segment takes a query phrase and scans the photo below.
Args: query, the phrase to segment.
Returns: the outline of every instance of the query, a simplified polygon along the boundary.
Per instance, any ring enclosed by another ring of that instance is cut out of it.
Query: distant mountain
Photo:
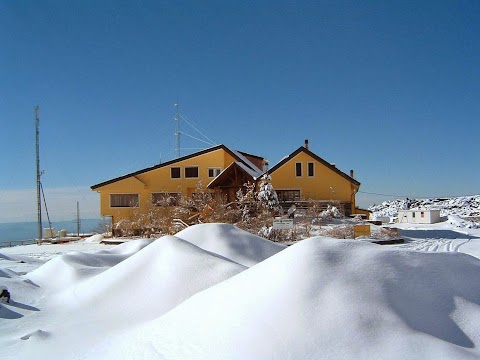
[[[398,216],[398,210],[412,209],[413,210],[419,209],[420,210],[437,209],[441,210],[441,216],[456,215],[462,217],[480,217],[480,195],[476,195],[472,196],[467,196],[447,198],[415,199],[399,199],[390,201],[386,201],[379,205],[376,205],[369,207],[373,218],[382,217],[394,217]]]

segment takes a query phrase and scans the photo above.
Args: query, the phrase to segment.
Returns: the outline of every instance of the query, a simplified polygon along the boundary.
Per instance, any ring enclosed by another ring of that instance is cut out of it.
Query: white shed
[[[435,223],[440,222],[440,210],[398,210],[398,223],[410,223],[427,224],[431,224]]]

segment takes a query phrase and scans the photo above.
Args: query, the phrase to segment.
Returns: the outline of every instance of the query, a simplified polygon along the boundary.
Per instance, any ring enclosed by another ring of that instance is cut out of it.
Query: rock
[[[10,301],[10,294],[8,290],[5,286],[0,286],[0,292],[1,290],[0,297],[0,301],[3,302],[9,303]]]

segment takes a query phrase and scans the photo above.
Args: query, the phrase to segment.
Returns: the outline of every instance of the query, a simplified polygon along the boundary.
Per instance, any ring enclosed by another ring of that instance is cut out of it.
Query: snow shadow
[[[23,317],[23,315],[14,311],[11,310],[4,305],[2,304],[0,304],[0,319],[18,319],[22,317]]]
[[[458,299],[462,299],[480,306],[480,287],[475,286],[467,279],[478,279],[480,275],[478,260],[464,254],[456,255],[464,257],[463,261],[452,261],[451,255],[436,254],[423,254],[426,263],[419,266],[413,265],[411,269],[405,269],[405,263],[399,262],[393,265],[396,269],[395,274],[402,274],[395,279],[388,280],[385,284],[387,299],[393,309],[406,325],[415,330],[435,337],[464,348],[474,348],[475,344],[458,325],[454,318],[454,313],[457,308]],[[439,256],[445,256],[444,269],[432,277],[432,270],[435,264],[432,259]],[[411,273],[415,273],[418,275],[412,278]]]
[[[41,310],[37,308],[29,305],[20,303],[12,300],[11,299],[9,305],[13,307],[15,307],[21,309],[32,311],[39,311]]]
[[[13,259],[1,253],[0,254],[0,259],[12,261],[14,261]]]
[[[398,229],[401,236],[410,238],[419,239],[451,239],[449,240],[458,239],[463,239],[468,240],[476,237],[466,234],[462,234],[462,233],[450,230],[418,230],[402,229]]]
[[[0,277],[9,278],[10,278],[10,275],[6,273],[3,269],[0,269]]]

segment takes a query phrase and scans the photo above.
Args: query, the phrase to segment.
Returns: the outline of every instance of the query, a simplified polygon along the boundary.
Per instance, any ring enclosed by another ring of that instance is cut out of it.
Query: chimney
[[[354,178],[354,170],[350,170],[350,177],[353,178]]]
[[[305,139],[305,143],[304,147],[308,150],[309,146],[308,143],[308,139]]]

